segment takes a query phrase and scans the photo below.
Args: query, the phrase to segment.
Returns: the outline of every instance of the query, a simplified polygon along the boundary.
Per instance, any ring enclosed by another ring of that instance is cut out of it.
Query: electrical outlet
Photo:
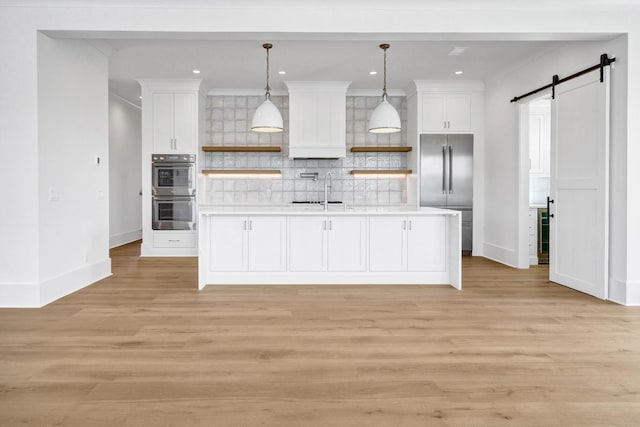
[[[97,200],[104,200],[104,191],[102,190],[97,190],[96,194]]]

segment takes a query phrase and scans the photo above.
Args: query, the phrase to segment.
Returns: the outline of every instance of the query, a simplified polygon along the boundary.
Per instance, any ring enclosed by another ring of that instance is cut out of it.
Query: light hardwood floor
[[[631,426],[640,424],[640,310],[604,302],[548,282],[544,266],[518,271],[484,259],[464,257],[462,292],[446,286],[223,286],[197,291],[195,258],[138,258],[139,244],[131,244],[112,251],[114,276],[40,309],[0,309],[0,425],[111,426],[493,426],[554,425]]]

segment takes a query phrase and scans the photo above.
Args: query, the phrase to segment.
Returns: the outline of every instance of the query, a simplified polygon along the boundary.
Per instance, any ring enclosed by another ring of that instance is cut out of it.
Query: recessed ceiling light
[[[286,71],[282,70],[278,72],[278,74],[283,75],[287,74],[286,73]]]
[[[200,70],[196,69],[192,70],[193,74],[200,74]]]
[[[368,73],[371,75],[377,75],[377,71],[373,70]]]
[[[468,48],[469,47],[454,47],[448,54],[448,55],[453,56],[458,56],[464,53]]]
[[[456,76],[457,75],[459,75],[463,74],[463,71],[461,70],[457,71],[455,71]]]
[[[142,96],[139,96],[139,99],[142,99]]]

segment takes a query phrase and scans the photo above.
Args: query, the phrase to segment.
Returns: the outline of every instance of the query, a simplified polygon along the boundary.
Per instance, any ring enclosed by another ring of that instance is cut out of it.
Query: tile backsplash
[[[203,169],[278,169],[283,172],[280,178],[233,179],[207,176],[204,191],[205,203],[289,203],[295,200],[323,201],[324,197],[324,177],[329,170],[332,174],[333,189],[329,199],[348,203],[379,204],[406,203],[406,180],[405,176],[393,177],[356,177],[349,172],[353,169],[407,169],[406,153],[350,153],[350,147],[354,145],[406,145],[406,99],[402,97],[390,97],[389,101],[399,112],[402,122],[402,131],[394,134],[372,134],[367,132],[367,121],[380,100],[379,96],[347,96],[346,101],[346,134],[347,156],[341,159],[289,159],[288,154],[288,96],[273,96],[272,101],[281,111],[284,121],[285,132],[279,133],[255,133],[250,130],[251,121],[256,108],[263,100],[263,96],[209,96],[207,100],[207,112],[205,145],[275,145],[283,147],[281,153],[203,153],[200,164]],[[318,172],[317,181],[300,178],[300,174],[305,172]]]

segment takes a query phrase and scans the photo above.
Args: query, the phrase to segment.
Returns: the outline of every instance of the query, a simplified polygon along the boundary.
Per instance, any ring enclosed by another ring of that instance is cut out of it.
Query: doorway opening
[[[529,150],[528,203],[529,201],[528,226],[527,230],[528,234],[529,265],[549,265],[549,231],[548,202],[550,194],[550,178],[551,100],[548,96],[529,103],[528,121],[529,125],[528,136]]]
[[[520,136],[520,165],[520,235],[519,268],[528,268],[532,266],[539,266],[547,268],[549,260],[549,231],[548,202],[550,194],[551,168],[550,152],[551,136],[551,94],[547,93],[539,97],[521,101],[519,108]]]

